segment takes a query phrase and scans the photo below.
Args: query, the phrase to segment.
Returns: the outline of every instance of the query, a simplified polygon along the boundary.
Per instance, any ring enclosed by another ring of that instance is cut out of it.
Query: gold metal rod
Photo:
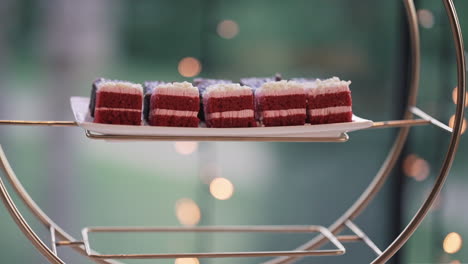
[[[75,239],[56,224],[45,214],[28,193],[15,174],[0,144],[0,167],[9,181],[14,190],[26,206],[32,213],[45,227],[49,229],[53,226],[56,236],[69,241],[75,241]],[[22,229],[30,229],[32,233],[31,238],[29,232],[26,233],[27,238],[31,241],[34,246],[39,247],[38,251],[44,255],[53,254],[53,252],[47,248],[42,248],[43,243],[39,238],[38,242],[34,237],[35,233],[32,229],[22,217],[21,215],[12,214],[10,213],[17,224]],[[10,212],[19,211],[19,210],[12,200],[6,207]],[[95,262],[102,264],[120,264],[120,262],[109,260],[100,260],[96,259]],[[83,246],[79,247],[73,247],[77,252],[83,255],[87,255]],[[5,187],[0,176],[0,190]],[[60,261],[50,261],[53,263],[64,263]],[[8,195],[7,191],[5,195]],[[58,257],[54,255],[54,258]]]
[[[58,241],[57,243],[56,241],[56,246],[83,246],[84,244],[84,242],[80,241]]]
[[[55,229],[52,225],[50,228],[51,244],[51,248],[54,254],[57,255],[58,255],[57,252],[56,238],[55,233]]]
[[[451,133],[453,132],[453,129],[448,126],[440,121],[436,119],[420,109],[416,107],[411,107],[410,110],[413,114],[418,116],[428,121],[434,125],[439,127]]]
[[[452,0],[442,0],[449,20],[454,42],[456,54],[457,72],[457,97],[455,118],[453,130],[448,149],[440,170],[433,187],[429,194],[415,215],[405,228],[386,250],[384,250],[383,254],[375,259],[371,264],[379,264],[387,262],[406,242],[417,229],[427,214],[434,203],[442,188],[448,175],[456,153],[461,135],[463,121],[466,96],[466,73],[465,50],[463,40],[462,31],[460,26],[456,9]]]
[[[346,223],[346,226],[351,230],[367,244],[378,256],[382,254],[382,252],[374,242],[357,226],[352,221],[348,220]]]
[[[63,126],[67,127],[72,126],[78,126],[78,124],[74,121],[36,121],[16,120],[0,120],[0,125],[7,125],[28,126]]]
[[[230,141],[249,142],[253,141],[260,142],[345,142],[349,140],[349,136],[345,133],[343,133],[338,137],[240,137],[218,136],[150,136],[128,135],[111,135],[95,134],[86,129],[86,136],[91,139],[110,140],[123,141],[121,140],[140,141],[144,141],[148,140],[155,141]]]
[[[254,232],[277,233],[309,233],[320,232],[322,227],[318,226],[305,225],[303,226],[208,226],[186,227],[180,226],[172,227],[174,226],[160,227],[90,227],[84,228],[85,232],[92,233],[102,232],[106,233],[111,232]]]
[[[178,253],[156,254],[115,254],[93,255],[88,255],[92,258],[107,259],[156,259],[179,258],[229,258],[252,257],[265,257],[288,256],[324,256],[341,255],[344,253],[339,250],[319,250],[315,251],[268,251],[246,252],[233,252],[205,253]]]
[[[337,238],[323,226],[207,226],[201,227],[87,227],[82,230],[82,234],[84,246],[90,257],[101,259],[149,259],[172,258],[187,258],[191,257],[200,258],[215,258],[238,257],[264,257],[287,256],[314,256],[337,255],[341,255],[346,252],[345,248]],[[266,251],[244,252],[225,252],[203,253],[169,253],[147,254],[95,254],[91,253],[91,247],[89,241],[89,233],[93,232],[236,232],[258,232],[281,233],[309,233],[318,232],[326,237],[336,248],[331,250],[308,250],[302,251],[298,250],[284,251]]]
[[[336,236],[339,241],[344,242],[353,242],[362,241],[362,238],[356,235],[338,235],[340,236]]]
[[[388,178],[398,159],[402,151],[404,145],[408,137],[409,127],[402,127],[399,132],[388,155],[372,181],[350,208],[328,228],[335,235],[345,228],[346,221],[353,219],[360,215],[373,199],[382,187]],[[407,16],[410,35],[411,53],[411,68],[409,86],[409,93],[407,103],[408,109],[404,114],[403,119],[412,121],[413,115],[409,110],[409,108],[416,105],[420,78],[420,44],[419,25],[417,19],[417,14],[413,0],[403,0]],[[316,248],[326,243],[326,238],[320,235],[295,249],[302,250],[308,250]],[[280,257],[264,262],[264,264],[290,264],[300,259],[296,257]],[[379,264],[385,262],[378,262]],[[393,252],[392,256],[396,253]]]
[[[39,252],[41,252],[46,259],[52,263],[57,264],[65,264],[53,251],[49,249],[34,231],[27,222],[16,206],[13,200],[9,194],[0,176],[0,196],[5,206],[12,217],[16,224],[27,238],[29,239]],[[0,157],[5,155],[0,147]],[[2,163],[2,168],[5,172],[7,170]]]
[[[427,120],[423,119],[416,119],[414,120],[402,120],[382,121],[374,122],[373,126],[369,128],[372,129],[389,128],[396,127],[404,127],[419,126],[431,124],[431,122]]]

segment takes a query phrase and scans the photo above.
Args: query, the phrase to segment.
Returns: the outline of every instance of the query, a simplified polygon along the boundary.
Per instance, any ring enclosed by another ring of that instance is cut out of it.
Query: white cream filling
[[[97,93],[102,92],[114,92],[128,94],[143,94],[143,89],[141,85],[128,82],[118,81],[117,82],[111,81],[104,81],[96,84],[97,92],[96,90]]]
[[[236,111],[232,111],[218,112],[207,114],[207,119],[226,118],[244,118],[253,117],[254,115],[254,111],[250,109],[246,109],[244,110]]]
[[[121,111],[136,112],[140,112],[143,110],[139,109],[133,109],[117,108],[100,107],[96,108],[95,111],[103,110],[106,111]]]
[[[153,93],[154,94],[161,95],[165,95],[182,96],[197,97],[199,96],[199,92],[197,87],[194,87],[191,83],[187,82],[175,82],[173,83],[167,83],[161,84],[157,86],[156,87]]]
[[[154,109],[150,112],[152,116],[157,115],[169,116],[188,117],[197,117],[198,113],[198,111],[183,111],[179,110],[163,109]]]
[[[286,81],[282,80],[284,81],[272,82],[268,82],[264,84],[258,89],[255,91],[255,95],[258,96],[279,96],[286,95],[301,94],[305,94],[305,90],[303,85],[300,83],[292,81]]]
[[[292,115],[304,114],[305,116],[306,112],[306,110],[305,108],[301,108],[299,109],[295,109],[277,110],[270,110],[261,112],[261,116],[264,118],[280,117],[284,117]]]
[[[316,109],[312,109],[308,110],[309,115],[312,116],[321,116],[326,115],[343,113],[352,112],[352,106],[341,106],[337,107],[332,107]]]

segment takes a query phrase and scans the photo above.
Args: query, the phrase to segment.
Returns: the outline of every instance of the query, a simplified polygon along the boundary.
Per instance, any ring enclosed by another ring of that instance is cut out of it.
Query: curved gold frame
[[[448,128],[420,110],[416,108],[416,98],[419,85],[420,65],[420,42],[417,15],[413,0],[403,0],[409,21],[412,60],[407,107],[402,120],[379,122],[374,123],[374,128],[401,127],[392,148],[380,169],[371,183],[354,204],[333,224],[328,229],[317,226],[302,227],[266,228],[283,232],[288,232],[292,230],[307,232],[308,228],[318,228],[322,233],[294,251],[280,252],[268,252],[263,256],[280,256],[264,263],[267,264],[282,264],[291,263],[306,255],[323,255],[327,251],[313,251],[329,240],[337,244],[340,250],[332,253],[345,253],[340,242],[364,241],[377,255],[372,263],[376,264],[385,263],[401,248],[416,230],[429,211],[441,189],[447,177],[455,156],[461,134],[464,112],[466,88],[466,71],[463,38],[453,0],[442,0],[448,16],[454,40],[456,53],[458,93],[454,125],[453,129]],[[382,187],[400,156],[411,126],[428,124],[431,123],[451,132],[451,137],[447,152],[438,176],[430,193],[416,214],[399,236],[382,252],[352,221],[365,209]],[[92,251],[85,239],[81,241],[75,239],[53,222],[40,208],[28,194],[20,182],[9,164],[5,154],[0,146],[0,165],[11,185],[22,201],[33,214],[41,222],[50,230],[52,244],[49,248],[33,230],[21,214],[7,190],[4,183],[0,177],[0,195],[5,206],[19,228],[37,249],[42,254],[52,263],[57,264],[65,263],[57,256],[57,246],[69,246],[85,256],[92,258],[97,263],[120,263],[106,258],[101,258],[99,253]],[[211,229],[223,232],[236,231],[264,232],[266,227],[245,227],[241,228],[223,227],[202,227],[193,229],[175,228],[123,228],[124,232],[133,231],[152,231],[157,230],[165,232],[170,231],[182,232],[189,231],[203,232]],[[74,121],[34,121],[0,120],[0,125],[57,126],[78,126]],[[246,253],[204,253],[192,254],[193,257],[243,257]],[[289,141],[282,138],[250,138],[249,141]],[[201,140],[222,140],[245,141],[245,138],[202,138]],[[167,138],[148,138],[145,140],[187,140],[190,138],[169,137]],[[338,235],[344,228],[349,228],[356,235]],[[88,131],[87,137],[97,139],[106,139],[106,136],[89,134]],[[165,254],[165,257],[175,258],[182,254]],[[107,230],[119,231],[123,229],[115,228],[103,228]],[[83,232],[91,230],[101,230],[98,228],[85,228]],[[348,137],[343,135],[340,141],[346,141]],[[413,119],[413,115],[417,115],[423,119]],[[257,251],[249,254],[259,254]],[[311,139],[304,138],[305,142]],[[126,254],[120,257],[127,258]]]

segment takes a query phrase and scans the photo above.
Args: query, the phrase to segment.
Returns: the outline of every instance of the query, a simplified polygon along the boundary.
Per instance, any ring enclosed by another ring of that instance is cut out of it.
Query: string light
[[[461,134],[464,134],[466,130],[467,126],[467,124],[466,119],[463,119],[461,131]],[[453,116],[449,119],[449,127],[454,128],[455,119],[455,115],[451,115]]]
[[[198,148],[198,142],[192,142],[186,141],[188,142],[175,142],[174,145],[176,152],[182,155],[189,155],[196,151]]]
[[[195,58],[191,57],[186,57],[181,60],[178,65],[178,70],[181,75],[185,77],[193,77],[197,75],[201,72],[202,68],[202,66],[199,60]]]
[[[451,232],[453,233],[449,233],[445,238],[443,242],[443,248],[445,252],[449,254],[453,254],[457,252],[461,249],[462,245],[462,237],[457,233],[455,232]]]
[[[218,177],[211,181],[210,186],[210,193],[217,199],[222,200],[226,200],[232,197],[232,196],[234,192],[234,185],[227,179]]]
[[[235,21],[231,20],[224,20],[220,22],[217,27],[217,33],[223,38],[227,39],[231,39],[235,37],[239,32],[239,27],[237,23]]]
[[[457,103],[458,95],[458,89],[456,86],[453,90],[452,95],[452,99],[455,105]],[[468,92],[466,92],[465,96],[467,99],[465,102],[465,107],[468,107],[468,96]]]
[[[422,9],[417,12],[419,24],[423,27],[429,29],[433,27],[434,25],[434,16],[432,12],[426,9]]]
[[[404,159],[403,164],[403,171],[405,175],[414,179],[417,181],[422,181],[426,179],[429,175],[430,173],[430,168],[429,163],[425,160],[414,154],[410,154]]]
[[[200,263],[198,259],[196,258],[178,258],[176,259],[175,260],[175,264],[198,264]]]
[[[179,199],[176,203],[175,209],[177,218],[182,225],[187,226],[193,226],[199,223],[199,222],[201,218],[201,212],[198,206],[193,200],[186,198],[181,198],[183,199]]]

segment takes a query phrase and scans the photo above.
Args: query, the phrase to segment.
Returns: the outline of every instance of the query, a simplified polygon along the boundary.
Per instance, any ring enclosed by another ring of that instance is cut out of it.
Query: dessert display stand
[[[416,104],[420,75],[420,39],[416,9],[413,0],[403,0],[408,21],[411,49],[410,76],[406,111],[401,120],[376,122],[368,129],[397,127],[399,131],[386,159],[372,181],[350,208],[333,223],[327,227],[313,225],[303,226],[210,226],[188,227],[87,227],[83,229],[81,239],[72,237],[43,212],[23,187],[10,165],[4,152],[0,146],[0,166],[4,172],[0,180],[0,195],[5,206],[18,227],[37,249],[42,254],[52,263],[65,263],[57,253],[57,247],[70,247],[98,263],[118,263],[123,259],[193,258],[256,257],[273,257],[265,264],[282,264],[291,263],[305,256],[326,256],[341,255],[346,253],[345,243],[365,243],[377,256],[371,263],[385,263],[403,246],[416,230],[427,214],[444,184],[455,156],[461,134],[465,102],[466,74],[463,39],[456,11],[452,0],[442,0],[450,23],[456,53],[457,73],[457,95],[455,119],[452,129],[415,106]],[[370,203],[384,184],[399,158],[411,127],[421,125],[433,125],[447,131],[450,139],[441,168],[430,192],[412,219],[391,244],[381,250],[354,221]],[[296,249],[285,251],[216,252],[210,253],[120,254],[100,254],[94,251],[88,237],[92,232],[259,232],[282,233],[316,233],[315,237]],[[348,135],[344,133],[337,137],[316,137],[312,136],[294,137],[240,136],[155,136],[100,134],[85,129],[85,134],[89,139],[100,140],[120,140],[133,141],[137,140],[182,141],[249,141],[290,142],[344,142],[348,140]],[[50,231],[51,245],[47,245],[30,226],[11,197],[5,185],[5,177],[24,204],[41,223]],[[38,121],[0,120],[0,125],[49,126],[59,126],[76,127],[79,123],[72,121]],[[327,243],[332,246],[325,249],[321,246]],[[344,230],[353,233],[350,235],[342,234]]]

